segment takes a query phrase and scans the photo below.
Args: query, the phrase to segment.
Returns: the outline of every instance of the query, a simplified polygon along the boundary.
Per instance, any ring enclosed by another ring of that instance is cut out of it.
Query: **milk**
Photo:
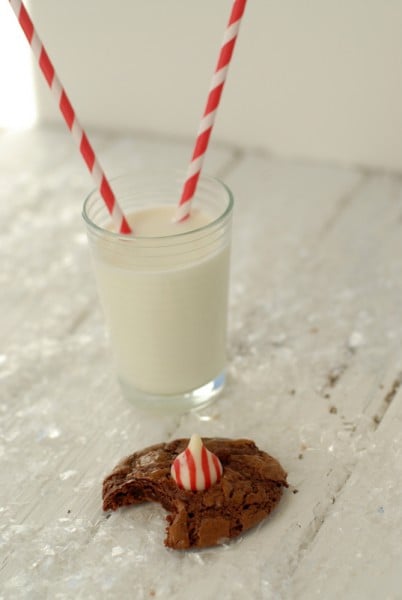
[[[139,209],[127,216],[136,239],[121,243],[117,251],[111,251],[112,242],[99,238],[94,256],[95,270],[100,297],[107,323],[119,377],[126,392],[131,390],[153,396],[172,396],[184,394],[208,384],[224,372],[229,262],[229,236],[222,237],[222,229],[208,232],[208,225],[215,217],[204,210],[194,208],[189,219],[182,223],[175,223],[175,205],[159,205]]]

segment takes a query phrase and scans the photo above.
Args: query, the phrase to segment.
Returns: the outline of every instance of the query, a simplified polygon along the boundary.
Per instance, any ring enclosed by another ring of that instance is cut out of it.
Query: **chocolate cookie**
[[[283,487],[287,487],[286,473],[276,459],[257,448],[253,441],[241,439],[202,438],[206,448],[218,456],[223,466],[223,475],[219,481],[205,491],[188,491],[179,488],[171,475],[171,465],[178,454],[185,450],[189,440],[181,439],[148,447],[123,459],[103,482],[103,510],[115,510],[122,506],[152,501],[158,502],[170,513],[167,517],[168,524],[165,545],[175,549],[199,548],[216,545],[237,536],[261,521],[272,511],[281,498]]]

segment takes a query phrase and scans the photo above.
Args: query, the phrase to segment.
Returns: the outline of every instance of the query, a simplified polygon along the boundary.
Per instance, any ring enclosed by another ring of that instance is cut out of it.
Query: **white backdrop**
[[[311,158],[402,170],[402,0],[249,0],[213,135],[213,141],[229,141],[241,147],[261,148],[283,156]],[[174,136],[195,136],[232,0],[67,0],[31,0],[31,10],[39,31],[84,124],[129,131],[147,131]],[[46,120],[61,119],[53,107],[51,96],[37,74],[37,86],[40,118]]]

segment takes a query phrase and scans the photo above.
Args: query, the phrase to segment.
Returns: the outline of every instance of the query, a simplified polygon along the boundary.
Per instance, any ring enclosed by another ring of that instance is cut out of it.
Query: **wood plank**
[[[366,448],[360,452],[360,460],[342,492],[331,507],[321,527],[309,547],[307,552],[303,553],[288,589],[289,596],[302,599],[326,598],[331,599],[342,598],[375,600],[379,598],[396,599],[400,597],[402,585],[402,561],[400,543],[402,535],[402,464],[401,459],[402,437],[402,394],[399,390],[377,431],[367,441]]]
[[[313,239],[313,248],[296,265],[290,283],[285,273],[281,282],[283,288],[272,293],[284,293],[282,304],[257,303],[258,319],[250,310],[248,320],[239,327],[241,342],[232,371],[232,384],[222,400],[200,416],[191,415],[184,418],[178,433],[197,429],[218,431],[222,435],[244,435],[252,437],[282,459],[289,470],[289,479],[298,491],[297,495],[289,495],[252,549],[265,548],[258,562],[260,570],[266,577],[267,588],[286,597],[286,582],[309,546],[327,511],[346,483],[369,439],[373,428],[373,407],[381,405],[391,389],[400,364],[400,357],[396,350],[401,321],[400,284],[397,274],[401,268],[401,238],[398,224],[400,212],[398,200],[401,190],[399,180],[380,177],[369,178],[321,239]],[[250,294],[251,299],[259,298],[256,288],[264,298],[263,278],[261,271]],[[384,330],[395,334],[395,339],[384,340]],[[384,285],[384,264],[388,275],[388,285]],[[255,583],[254,594],[262,593]],[[197,419],[208,418],[197,426]],[[246,585],[246,576],[240,580]]]
[[[30,323],[8,332],[7,355],[0,365],[0,454],[2,462],[0,495],[4,518],[0,528],[3,541],[0,577],[9,596],[21,591],[34,597],[114,597],[127,595],[184,598],[197,588],[197,597],[245,598],[245,593],[254,598],[286,598],[294,575],[294,589],[309,590],[303,563],[325,539],[323,521],[329,518],[367,453],[376,452],[372,445],[375,416],[389,418],[384,409],[400,373],[401,293],[400,179],[370,175],[330,166],[279,161],[252,153],[239,161],[235,154],[219,167],[238,199],[234,226],[230,340],[230,381],[220,400],[201,412],[161,420],[145,416],[123,402],[113,378],[99,313],[82,242],[72,251],[69,245],[78,228],[78,215],[67,217],[60,240],[52,239],[59,264],[68,256],[67,266],[51,270],[45,315],[41,306],[31,306]],[[250,438],[279,458],[288,470],[291,487],[275,514],[256,530],[225,548],[182,554],[163,549],[163,510],[147,506],[120,512],[107,519],[100,509],[100,481],[117,459],[138,447],[192,433]],[[41,281],[40,270],[47,261],[48,252],[24,252],[16,262],[23,275],[22,258],[33,265],[35,282]],[[126,161],[133,141],[116,139],[109,159]],[[44,283],[33,290],[33,304],[45,291]],[[76,291],[83,293],[82,312],[76,311]],[[43,219],[52,217],[47,202],[40,209]],[[63,318],[51,311],[53,301]],[[16,295],[8,305],[12,313]]]

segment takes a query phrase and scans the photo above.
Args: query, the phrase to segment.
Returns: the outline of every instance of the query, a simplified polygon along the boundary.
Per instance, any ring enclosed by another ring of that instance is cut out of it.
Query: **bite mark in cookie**
[[[203,438],[204,446],[219,458],[223,468],[221,479],[204,491],[192,491],[179,488],[171,475],[171,467],[177,456],[186,450],[189,439],[181,439],[148,447],[123,459],[103,482],[103,510],[115,510],[122,506],[152,501],[158,502],[170,513],[167,517],[168,524],[165,545],[175,549],[201,548],[215,545],[239,535],[263,520],[277,505],[287,484],[286,473],[276,459],[257,448],[253,441],[243,439]]]

